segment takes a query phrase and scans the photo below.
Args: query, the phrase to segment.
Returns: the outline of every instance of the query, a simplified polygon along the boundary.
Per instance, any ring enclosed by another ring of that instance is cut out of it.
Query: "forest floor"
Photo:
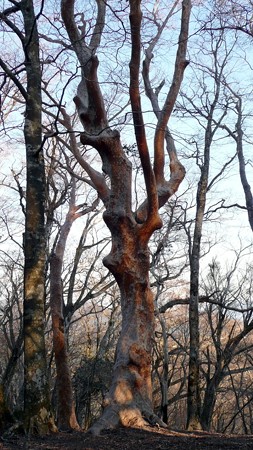
[[[29,439],[24,436],[17,436],[13,435],[0,438],[0,450],[59,450],[146,450],[244,450],[253,450],[253,435],[231,435],[213,434],[205,432],[195,432],[195,433],[171,431],[164,429],[152,428],[147,426],[146,429],[122,428],[105,432],[98,436],[92,436],[91,434],[83,432],[63,433],[58,433],[42,437],[36,436],[30,437]]]

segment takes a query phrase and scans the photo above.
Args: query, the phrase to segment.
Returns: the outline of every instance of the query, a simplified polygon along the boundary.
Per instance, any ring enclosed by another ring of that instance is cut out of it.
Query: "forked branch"
[[[191,6],[191,0],[183,0],[182,6],[181,27],[176,58],[173,78],[170,89],[162,109],[159,106],[158,96],[161,88],[164,84],[164,82],[155,90],[152,89],[150,79],[150,63],[153,57],[152,53],[167,23],[173,12],[177,2],[175,2],[174,6],[168,14],[164,22],[151,42],[146,52],[146,56],[143,63],[143,69],[142,73],[145,87],[145,91],[152,105],[152,108],[158,120],[156,128],[154,143],[154,171],[157,185],[157,189],[159,208],[163,206],[167,201],[177,190],[185,175],[185,170],[182,164],[178,160],[174,141],[168,129],[168,123],[176,101],[183,78],[184,71],[188,64],[186,57],[187,46],[189,30],[189,25]],[[165,142],[170,160],[170,178],[167,182],[164,175],[165,163],[165,152],[164,148]],[[146,215],[147,205],[145,201],[139,208],[136,214],[139,221],[142,223]]]
[[[136,140],[144,175],[148,200],[148,209],[147,220],[157,215],[158,207],[157,194],[155,178],[151,162],[146,138],[145,129],[141,105],[139,82],[140,69],[141,49],[141,28],[142,14],[140,6],[142,0],[130,0],[130,15],[131,35],[132,43],[131,47],[130,74],[130,98],[133,117]]]

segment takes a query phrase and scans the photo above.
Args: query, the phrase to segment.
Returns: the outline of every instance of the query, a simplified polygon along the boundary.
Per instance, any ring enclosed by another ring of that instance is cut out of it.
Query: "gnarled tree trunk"
[[[107,409],[103,417],[102,424],[99,420],[92,429],[95,433],[100,431],[100,426],[104,427],[104,422],[116,425],[120,423],[126,426],[137,425],[143,425],[143,417],[151,421],[153,417],[151,371],[151,355],[154,326],[154,307],[153,296],[149,284],[149,255],[146,237],[138,227],[133,218],[129,216],[123,220],[120,216],[114,223],[113,228],[119,222],[119,233],[112,232],[112,250],[109,256],[103,261],[116,278],[121,294],[122,328],[117,346],[113,380],[106,402]],[[112,215],[105,219],[110,229]],[[119,247],[118,242],[124,243]],[[153,420],[158,421],[158,417]]]
[[[62,16],[72,45],[75,51],[82,69],[82,79],[79,85],[75,101],[80,119],[84,128],[81,138],[82,144],[91,146],[98,151],[103,163],[103,171],[111,181],[108,186],[106,178],[87,164],[77,148],[72,149],[74,154],[89,176],[105,206],[104,220],[111,232],[112,246],[110,254],[104,259],[104,263],[114,276],[120,289],[122,314],[122,330],[117,347],[115,367],[112,385],[107,398],[103,415],[92,428],[93,433],[98,434],[102,429],[114,427],[121,423],[126,426],[143,424],[145,419],[165,425],[153,412],[152,403],[151,364],[151,354],[154,319],[154,305],[149,283],[149,260],[148,243],[152,233],[162,225],[157,211],[177,189],[184,177],[185,172],[178,160],[174,147],[169,149],[171,176],[169,181],[165,181],[164,168],[165,164],[164,147],[167,123],[172,112],[183,77],[184,70],[187,65],[186,52],[191,4],[190,0],[183,0],[181,28],[172,84],[159,115],[155,134],[154,151],[154,168],[152,167],[145,132],[145,126],[141,107],[139,81],[141,52],[141,33],[142,17],[140,0],[130,0],[130,22],[132,43],[131,48],[129,93],[134,125],[134,130],[146,187],[147,198],[136,212],[132,212],[132,169],[121,145],[119,132],[110,128],[97,74],[99,61],[96,55],[104,28],[106,3],[102,0],[97,0],[97,21],[88,45],[85,36],[81,36],[74,19],[74,0],[62,0]],[[160,30],[155,40],[159,40]],[[150,76],[146,72],[146,79]]]

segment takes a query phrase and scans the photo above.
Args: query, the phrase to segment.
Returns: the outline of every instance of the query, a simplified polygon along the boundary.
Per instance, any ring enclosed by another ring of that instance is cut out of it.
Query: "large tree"
[[[113,381],[105,405],[103,416],[92,428],[93,433],[98,433],[104,428],[115,426],[120,423],[126,426],[134,424],[143,425],[143,416],[150,421],[160,421],[153,415],[151,376],[151,353],[154,322],[154,304],[149,282],[149,255],[148,244],[152,233],[162,225],[158,211],[178,188],[184,176],[184,169],[178,160],[172,138],[166,141],[170,160],[170,181],[165,180],[165,144],[167,133],[166,128],[176,100],[187,64],[186,55],[191,4],[190,0],[183,0],[180,32],[172,82],[164,103],[159,112],[154,139],[154,166],[152,167],[146,135],[141,102],[140,79],[142,13],[140,0],[130,0],[130,24],[131,46],[129,88],[129,93],[135,136],[145,182],[147,198],[136,211],[132,211],[132,168],[122,145],[119,131],[110,127],[106,111],[105,104],[98,77],[98,68],[99,62],[97,54],[104,30],[106,13],[106,3],[102,0],[97,0],[97,19],[89,40],[85,34],[86,23],[83,18],[83,26],[78,28],[75,22],[74,0],[62,0],[62,17],[71,43],[81,67],[81,80],[74,100],[84,129],[81,135],[81,144],[97,149],[102,161],[104,175],[90,166],[75,148],[75,154],[90,178],[105,206],[104,220],[111,233],[112,243],[110,254],[104,260],[105,265],[115,277],[121,293],[122,328],[117,347]],[[160,36],[168,19],[161,26],[156,22]]]
[[[27,187],[26,202],[26,218],[24,244],[25,259],[24,280],[24,389],[24,417],[25,429],[30,432],[46,433],[55,426],[51,415],[44,334],[45,308],[45,268],[46,250],[45,227],[45,175],[42,140],[42,127],[41,72],[39,50],[39,41],[37,29],[37,18],[35,14],[32,0],[27,0],[20,3],[20,7],[24,20],[25,37],[23,43],[27,79],[26,98],[26,105],[24,133],[26,148]]]
[[[44,332],[45,312],[45,271],[46,249],[44,210],[45,198],[45,176],[42,135],[41,67],[39,50],[39,40],[37,26],[37,20],[42,12],[43,3],[39,14],[35,14],[33,0],[24,0],[19,2],[13,2],[13,6],[1,12],[1,18],[8,30],[14,32],[21,43],[23,49],[24,63],[21,63],[22,69],[12,66],[1,59],[0,63],[5,75],[5,79],[10,78],[17,87],[25,102],[24,136],[26,152],[26,197],[25,220],[24,247],[25,264],[24,269],[24,297],[23,320],[24,346],[24,425],[26,432],[45,433],[55,428],[50,405],[50,395],[48,378]],[[25,69],[26,79],[25,85],[20,81],[19,74]],[[20,28],[16,25],[22,17]],[[13,15],[17,16],[16,21]]]

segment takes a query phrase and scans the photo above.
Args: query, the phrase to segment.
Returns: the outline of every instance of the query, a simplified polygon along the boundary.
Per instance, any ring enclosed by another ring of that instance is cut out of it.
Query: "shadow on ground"
[[[0,450],[56,450],[60,449],[65,450],[171,450],[253,450],[253,435],[243,436],[214,434],[203,432],[198,432],[194,433],[170,431],[165,429],[147,427],[144,429],[122,428],[115,430],[105,432],[100,435],[95,437],[88,433],[83,432],[63,433],[59,433],[41,437],[32,437],[28,439],[24,436],[7,435],[0,437]]]

